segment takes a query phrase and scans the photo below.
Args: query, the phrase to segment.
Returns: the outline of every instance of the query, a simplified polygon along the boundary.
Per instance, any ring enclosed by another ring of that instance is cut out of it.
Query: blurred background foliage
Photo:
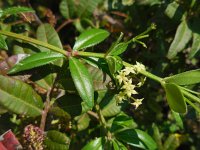
[[[11,15],[5,19],[1,26],[2,30],[10,30],[17,33],[21,33],[27,35],[35,36],[35,31],[39,24],[44,23],[49,23],[55,28],[59,35],[64,48],[67,49],[69,45],[73,45],[77,35],[89,28],[103,28],[112,33],[108,39],[94,49],[91,48],[90,51],[101,52],[105,52],[111,44],[120,35],[120,31],[124,33],[124,41],[145,31],[153,22],[157,25],[156,29],[151,32],[149,37],[144,40],[147,48],[144,45],[136,44],[129,45],[127,51],[121,56],[124,60],[133,64],[137,61],[142,63],[147,67],[149,71],[159,76],[163,77],[193,69],[200,68],[200,1],[196,0],[42,0],[0,0],[0,8],[6,8],[17,5],[31,7],[37,12],[33,13],[26,13],[19,16],[15,15]],[[139,92],[144,98],[143,105],[136,110],[130,106],[124,108],[122,112],[132,118],[134,123],[133,126],[148,132],[152,135],[157,144],[159,149],[167,150],[178,149],[189,149],[194,150],[200,149],[200,115],[195,112],[193,108],[188,107],[188,113],[180,115],[170,110],[166,102],[163,89],[155,82],[148,80]],[[92,137],[99,136],[99,131],[96,120],[89,118],[87,114],[84,114],[75,118],[79,132],[72,133],[71,136],[76,138],[71,142],[71,149],[80,149]],[[16,127],[23,120],[19,120],[14,116],[8,113],[5,113],[0,116],[0,133],[4,132],[8,129],[13,129],[18,136],[20,133],[20,126]],[[28,48],[23,48],[15,41],[7,39],[9,52],[0,51],[0,59],[3,60],[7,57],[15,54],[24,53],[35,53]],[[196,85],[190,87],[200,92],[200,87]],[[106,115],[106,110],[104,110],[105,116],[112,121],[112,115]],[[61,131],[67,132],[66,127],[61,127]],[[26,119],[26,125],[33,121]],[[63,113],[63,123],[67,117]],[[1,114],[5,110],[0,108]],[[63,100],[59,99],[58,105]],[[48,128],[59,128],[52,126]],[[70,114],[72,115],[77,116],[77,114]],[[52,114],[59,110],[55,110]],[[130,146],[128,149],[132,149]]]

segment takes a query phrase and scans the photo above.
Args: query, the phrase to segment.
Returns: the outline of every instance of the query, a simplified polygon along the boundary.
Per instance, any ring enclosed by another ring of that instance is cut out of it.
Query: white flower
[[[116,97],[117,103],[121,103],[122,101],[126,99],[125,94],[124,92],[120,91],[119,94],[118,93]]]
[[[135,102],[131,103],[131,104],[135,106],[135,110],[136,109],[142,104],[143,97],[142,99],[136,99]]]
[[[132,94],[138,94],[136,90],[132,89],[126,89],[125,92],[128,98],[129,97],[130,98]]]
[[[125,69],[121,70],[126,74],[124,75],[129,75],[131,73],[135,74],[136,73],[133,67],[125,67]]]
[[[116,76],[116,80],[117,78],[120,85],[122,82],[123,81],[124,82],[128,81],[128,78],[127,78],[125,73],[123,72],[119,72],[119,75]]]
[[[146,70],[144,65],[136,61],[136,65],[134,65],[137,72],[140,72],[142,70]]]

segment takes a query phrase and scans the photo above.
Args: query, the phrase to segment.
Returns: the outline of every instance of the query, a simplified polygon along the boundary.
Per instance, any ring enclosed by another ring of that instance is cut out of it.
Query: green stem
[[[152,79],[162,84],[164,82],[163,79],[164,78],[161,78],[153,74],[151,74],[151,73],[144,70],[141,70],[140,73],[147,77]],[[123,65],[127,67],[130,67],[134,65],[128,63],[124,61],[123,60]]]
[[[197,97],[186,91],[182,89],[181,88],[181,92],[188,98],[198,103],[200,103],[200,99]]]
[[[18,34],[12,32],[4,31],[0,30],[0,34],[14,38],[23,40],[24,41],[28,42],[44,47],[52,50],[53,51],[58,52],[66,56],[67,56],[66,51],[50,44],[44,42],[28,37]]]
[[[186,88],[184,87],[179,86],[180,88],[191,93],[195,94],[196,95],[200,95],[200,93]]]
[[[66,51],[50,44],[44,42],[28,37],[18,34],[12,32],[4,31],[0,30],[0,34],[22,40],[28,42],[44,47],[52,50],[53,51],[58,52],[68,57]],[[93,57],[104,58],[105,56],[105,54],[103,53],[98,53],[88,52],[78,51],[77,55],[85,57]],[[159,82],[159,84],[160,82],[161,84],[163,79],[146,71],[141,71],[140,73],[154,80]],[[128,63],[124,61],[123,62],[124,66],[133,66],[133,65]]]
[[[105,54],[103,53],[97,53],[89,52],[77,51],[78,53],[77,54],[78,56],[91,57],[104,58]]]
[[[185,101],[190,105],[197,111],[200,113],[200,109],[193,103],[186,98],[185,97]]]

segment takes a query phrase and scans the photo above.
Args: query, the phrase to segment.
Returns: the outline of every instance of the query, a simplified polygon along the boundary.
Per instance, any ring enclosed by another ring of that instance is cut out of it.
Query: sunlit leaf
[[[95,45],[101,42],[106,39],[109,35],[109,32],[105,31],[107,30],[99,29],[87,29],[89,30],[85,30],[77,39],[73,48],[73,50],[79,50],[87,48]]]
[[[32,116],[32,117],[41,115],[43,105],[41,97],[27,84],[19,80],[14,79],[0,75],[0,105],[13,112],[19,114],[23,114],[27,116]]]
[[[165,8],[165,13],[170,19],[174,19],[176,21],[180,21],[184,14],[184,11],[182,7],[181,9],[181,6],[175,1],[172,2],[168,4],[166,10]]]
[[[93,150],[91,149],[96,150],[103,150],[104,149],[103,144],[101,136],[100,138],[97,138],[91,141],[81,149],[84,150]]]
[[[33,12],[35,11],[31,8],[25,7],[20,7],[22,6],[18,7],[10,7],[6,9],[5,9],[2,11],[1,9],[0,13],[0,17],[6,16],[7,15],[11,15],[20,13],[29,12]]]
[[[182,93],[177,85],[173,83],[167,83],[163,85],[165,86],[164,87],[166,94],[167,100],[170,107],[173,111],[180,113],[186,113],[187,110],[185,100],[184,102],[184,97]]]

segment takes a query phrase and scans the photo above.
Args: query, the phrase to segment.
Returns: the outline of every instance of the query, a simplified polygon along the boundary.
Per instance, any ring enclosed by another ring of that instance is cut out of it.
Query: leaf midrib
[[[41,109],[40,109],[37,107],[33,105],[30,105],[30,103],[26,103],[26,101],[23,101],[23,100],[19,98],[14,95],[9,94],[6,90],[5,92],[0,86],[0,91],[6,94],[7,95],[9,96],[7,97],[14,97],[12,98],[17,99],[23,103],[25,103],[23,104],[31,107],[41,113],[42,112]]]

